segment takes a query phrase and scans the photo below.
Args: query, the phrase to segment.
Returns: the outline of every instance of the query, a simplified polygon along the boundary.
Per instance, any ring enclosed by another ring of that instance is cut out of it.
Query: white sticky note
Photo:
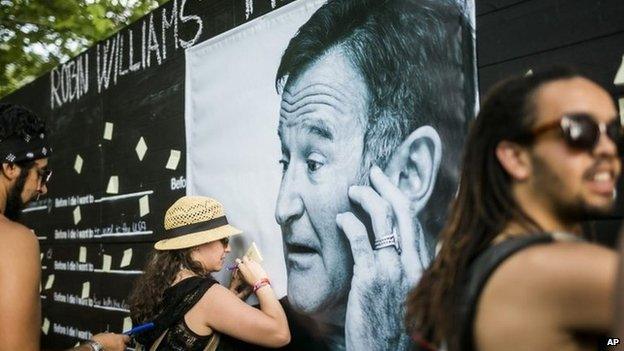
[[[259,263],[263,263],[263,258],[260,252],[255,243],[256,242],[252,242],[250,246],[246,252],[245,256],[249,257],[249,258],[254,260]]]
[[[46,335],[48,334],[50,325],[50,321],[46,318],[45,317],[41,328],[42,332]]]
[[[82,284],[82,288],[81,297],[83,299],[88,298],[90,293],[90,282],[85,282]]]
[[[135,150],[140,161],[142,161],[145,155],[148,148],[145,141],[143,137],[141,137],[138,142],[135,148]]]
[[[149,204],[149,195],[145,195],[139,199],[139,203],[140,217],[142,217],[150,213]]]
[[[119,190],[119,180],[118,176],[110,176],[106,191],[106,193],[111,194],[117,194]]]
[[[624,98],[620,98],[618,101],[619,105],[620,117],[620,121],[624,126]]]
[[[81,156],[78,154],[76,157],[74,165],[74,169],[79,175],[81,172],[83,164],[83,160]]]
[[[79,206],[77,206],[73,211],[73,215],[74,225],[78,224],[81,220],[81,211]]]
[[[614,79],[614,84],[617,85],[624,85],[624,56],[623,56],[621,64],[618,70]]]
[[[131,317],[125,317],[123,321],[123,325],[122,332],[124,333],[132,329],[132,322]]]
[[[52,288],[53,285],[55,280],[55,276],[56,275],[52,274],[50,275],[49,275],[46,281],[46,283],[44,289],[46,290]]]
[[[121,268],[129,266],[131,262],[133,254],[133,252],[132,248],[131,248],[124,250],[124,252],[120,265]]]
[[[79,262],[84,263],[86,263],[87,253],[87,248],[83,246],[81,246],[79,252]]]
[[[176,170],[181,156],[181,152],[178,150],[170,150],[170,155],[166,165],[166,169],[175,170]]]
[[[529,69],[525,74],[525,76],[532,76],[533,74],[533,73],[532,69]]]
[[[107,140],[112,140],[113,130],[114,126],[113,123],[107,122],[106,121],[104,131],[103,138]]]
[[[112,262],[112,256],[104,254],[103,257],[103,259],[102,270],[106,272],[111,270]]]

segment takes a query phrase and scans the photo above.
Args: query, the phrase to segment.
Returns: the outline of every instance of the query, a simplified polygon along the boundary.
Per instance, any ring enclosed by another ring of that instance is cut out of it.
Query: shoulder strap
[[[216,351],[220,341],[220,336],[218,333],[213,330],[213,333],[208,343],[204,349],[203,351]],[[155,351],[159,348],[158,347],[169,330],[167,329],[160,335],[152,345],[149,350],[150,351]],[[143,350],[141,345],[141,349],[137,348],[136,350],[138,351]]]
[[[481,293],[490,276],[498,267],[503,262],[515,253],[528,247],[539,244],[550,243],[554,241],[552,235],[548,233],[511,238],[500,243],[489,247],[478,256],[470,265],[459,308],[460,317],[459,321],[459,345],[462,345],[464,351],[470,351],[474,350],[473,327],[477,304]]]
[[[213,334],[204,350],[205,351],[216,351],[220,341],[220,336],[217,332],[213,330]]]
[[[156,351],[162,340],[166,334],[168,330],[168,329],[164,331],[155,341],[150,348],[149,351]]]

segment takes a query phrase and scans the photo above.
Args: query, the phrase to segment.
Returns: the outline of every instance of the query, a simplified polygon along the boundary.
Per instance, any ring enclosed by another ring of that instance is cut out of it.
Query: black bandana
[[[18,163],[24,161],[30,161],[48,157],[52,154],[52,149],[44,132],[37,135],[30,135],[20,136],[14,135],[4,140],[0,140],[0,162]]]

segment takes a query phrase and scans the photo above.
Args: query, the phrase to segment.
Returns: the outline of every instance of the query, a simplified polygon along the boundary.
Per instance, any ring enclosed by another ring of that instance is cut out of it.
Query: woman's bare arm
[[[260,309],[253,308],[242,301],[236,292],[218,285],[213,285],[205,294],[196,308],[202,309],[200,315],[205,316],[204,324],[211,328],[247,342],[268,347],[280,347],[290,343],[290,333],[287,319],[284,311],[270,285],[265,284],[258,288],[256,292],[260,305]],[[257,282],[266,282],[267,277],[266,273],[259,264],[247,257],[237,259],[238,269],[234,274],[234,279],[243,279],[247,285],[252,286]]]
[[[260,305],[260,310],[248,305],[237,297],[234,293],[223,287],[215,284],[206,293],[200,301],[201,306],[205,313],[207,325],[218,331],[243,341],[267,347],[280,347],[290,343],[290,333],[286,316],[272,289],[268,286],[258,289],[257,294]]]

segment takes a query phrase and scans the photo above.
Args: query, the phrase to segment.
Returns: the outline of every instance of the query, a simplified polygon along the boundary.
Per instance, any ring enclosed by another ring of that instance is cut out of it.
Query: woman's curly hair
[[[135,324],[145,323],[153,320],[163,309],[163,294],[166,289],[171,286],[175,279],[178,272],[183,268],[187,269],[200,276],[205,276],[209,274],[200,263],[191,258],[192,249],[182,249],[178,250],[172,250],[160,251],[154,250],[149,258],[143,275],[135,281],[129,300],[132,321]]]

